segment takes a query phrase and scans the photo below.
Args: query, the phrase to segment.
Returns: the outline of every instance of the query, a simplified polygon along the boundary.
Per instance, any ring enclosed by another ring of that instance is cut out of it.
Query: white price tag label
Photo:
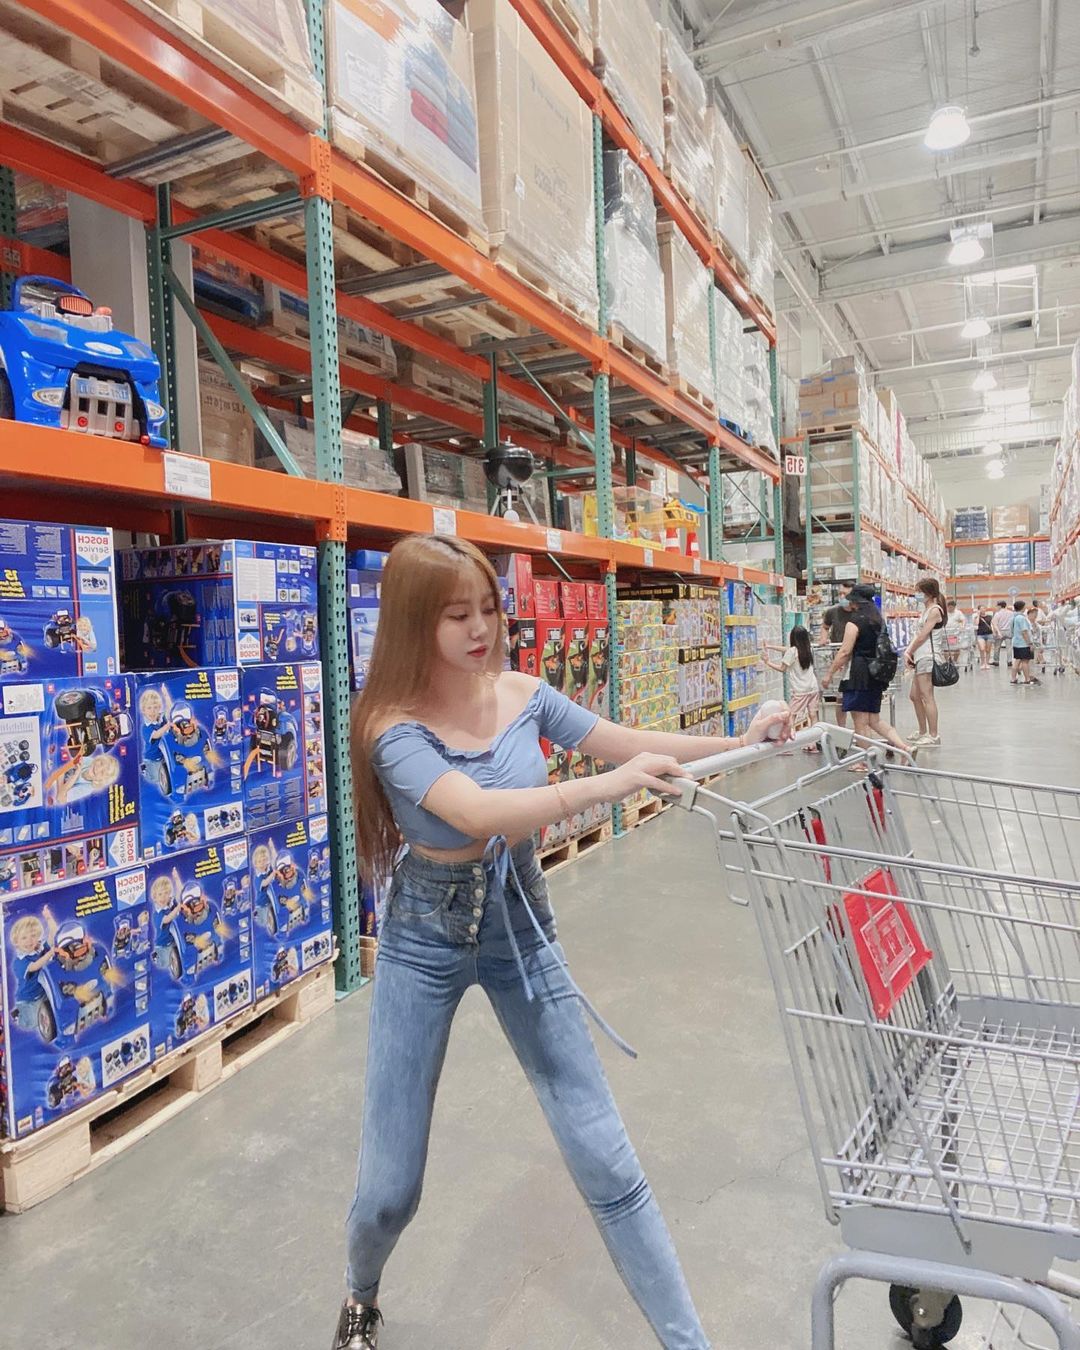
[[[547,550],[559,552],[562,548],[562,538],[561,531],[554,529],[547,529],[546,534]]]
[[[439,508],[433,508],[433,530],[436,535],[457,535],[456,514],[455,509]]]
[[[745,580],[744,565],[741,563],[737,565],[737,574],[740,580],[741,581]]]
[[[647,548],[644,552],[644,565],[647,567],[653,567],[653,550]]]
[[[700,574],[702,569],[700,557],[693,557],[693,572],[696,574]]]
[[[164,469],[164,491],[169,494],[206,500],[212,500],[211,469],[210,461],[201,458],[164,451],[162,458]]]

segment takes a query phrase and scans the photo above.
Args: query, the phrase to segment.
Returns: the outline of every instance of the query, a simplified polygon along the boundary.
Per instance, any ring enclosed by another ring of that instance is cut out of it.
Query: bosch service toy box
[[[192,849],[147,864],[147,890],[152,928],[152,962],[154,967],[151,1004],[152,1047],[155,1059],[184,1044],[253,1002],[252,910],[247,839],[237,838]]]
[[[333,952],[330,842],[325,814],[277,824],[249,835],[249,853],[254,926],[254,972],[256,999],[262,999],[298,975],[329,960]]]
[[[126,549],[119,552],[120,606],[125,666],[128,670],[237,665],[315,659],[319,656],[317,597],[317,557],[315,547],[239,540],[157,548]]]
[[[139,751],[134,722],[134,680],[127,675],[98,678],[69,678],[0,686],[0,894],[64,880],[112,867],[134,865],[138,860]]]
[[[204,668],[174,672],[142,673],[134,676],[140,760],[140,827],[143,858],[153,858],[244,832],[242,764],[244,755],[238,668]]]
[[[78,675],[114,675],[119,669],[119,656],[112,532],[109,528],[83,527],[0,519],[0,683]]]
[[[75,1108],[152,1062],[150,1031],[151,931],[144,870],[140,865],[129,871],[82,878],[0,900],[0,976],[3,988],[3,1020],[7,1035],[7,1134],[19,1138]]]
[[[245,821],[249,831],[269,824],[325,811],[327,804],[322,709],[321,667],[317,662],[245,667],[241,672],[243,755],[243,796]]]
[[[354,691],[362,690],[366,681],[367,670],[370,663],[379,616],[381,588],[381,570],[349,570],[347,577],[347,601],[349,620],[350,654],[350,684]]]

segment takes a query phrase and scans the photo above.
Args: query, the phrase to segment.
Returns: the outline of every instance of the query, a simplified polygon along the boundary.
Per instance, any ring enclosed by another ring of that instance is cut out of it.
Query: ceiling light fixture
[[[996,441],[989,441],[982,449],[982,456],[996,456],[1000,457],[1003,452],[1003,447],[1001,443]]]
[[[936,110],[932,116],[924,140],[924,145],[929,149],[936,152],[952,150],[964,144],[971,137],[971,127],[963,108],[955,105],[949,105]]]
[[[1004,465],[999,462],[988,464],[987,475],[990,479],[1003,479],[1005,475]]]
[[[991,331],[991,325],[985,317],[973,317],[964,324],[961,330],[961,337],[965,340],[976,340],[989,336]]]
[[[953,243],[947,259],[950,266],[963,266],[973,264],[981,260],[985,255],[985,251],[981,242],[977,237],[971,236],[957,238]]]
[[[992,371],[988,369],[982,369],[976,376],[972,384],[973,391],[978,392],[987,392],[996,388],[997,381]]]

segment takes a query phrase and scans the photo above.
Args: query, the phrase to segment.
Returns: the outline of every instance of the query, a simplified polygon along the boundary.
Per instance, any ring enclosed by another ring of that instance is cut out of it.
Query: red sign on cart
[[[915,977],[932,960],[932,952],[927,949],[891,874],[887,869],[875,869],[861,882],[859,891],[846,893],[843,902],[849,928],[876,1015],[880,1019],[888,1017]]]

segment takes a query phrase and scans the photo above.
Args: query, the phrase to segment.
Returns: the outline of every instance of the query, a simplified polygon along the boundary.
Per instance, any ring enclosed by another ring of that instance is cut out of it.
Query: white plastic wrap
[[[779,457],[772,421],[771,386],[768,361],[768,346],[759,332],[743,333],[745,413],[746,419],[744,430],[752,444],[767,448],[773,456]]]
[[[593,35],[600,72],[605,86],[656,162],[662,163],[664,147],[664,121],[661,88],[661,36],[647,0],[591,0]]]
[[[645,175],[623,149],[607,149],[604,156],[605,212],[605,252],[608,312],[610,320],[639,345],[661,361],[667,360],[667,345],[664,280],[657,237],[657,214],[651,187]]]
[[[435,0],[330,0],[326,6],[329,47],[328,76],[332,139],[345,153],[370,162],[393,183],[399,175],[412,177],[479,231],[483,231],[475,88],[470,34]]]
[[[717,352],[718,406],[719,415],[744,427],[747,422],[744,371],[743,318],[728,298],[715,288],[713,295]]]
[[[711,224],[714,212],[715,188],[714,159],[708,101],[704,84],[691,58],[674,35],[665,29],[662,38],[665,171],[678,191],[705,221]]]
[[[745,265],[747,260],[749,239],[746,162],[737,139],[720,112],[712,108],[713,148],[716,175],[715,220],[717,231],[738,259]]]
[[[713,287],[707,269],[679,229],[668,221],[659,225],[660,252],[664,276],[668,363],[672,371],[711,404],[715,398],[709,342],[709,314]]]
[[[746,259],[751,291],[763,301],[770,313],[775,313],[775,264],[771,198],[767,187],[751,157],[746,154],[748,242],[748,254]]]
[[[595,319],[597,305],[592,150],[592,114],[507,0],[469,0],[468,17],[473,38],[480,117],[480,140],[484,217],[493,242],[506,257],[533,269],[583,316]]]

